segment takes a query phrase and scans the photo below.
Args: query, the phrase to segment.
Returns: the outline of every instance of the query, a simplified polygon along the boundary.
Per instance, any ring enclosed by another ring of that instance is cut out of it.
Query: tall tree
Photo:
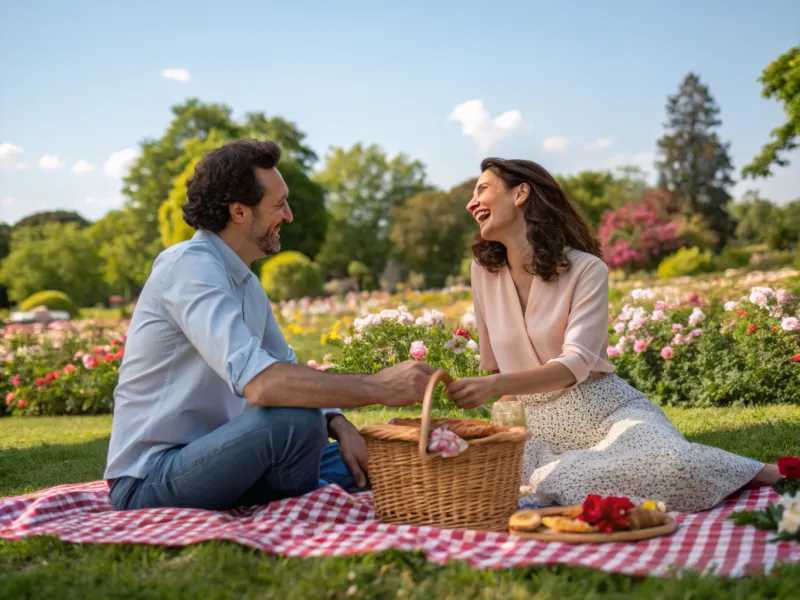
[[[335,148],[328,157],[324,168],[315,178],[328,192],[328,209],[331,217],[328,228],[328,235],[319,259],[325,270],[341,275],[345,274],[351,261],[355,260],[367,265],[375,274],[380,272],[391,253],[391,243],[389,237],[392,221],[391,211],[416,193],[429,189],[423,164],[401,153],[390,160],[377,145],[364,146],[358,143],[349,149]]]
[[[120,294],[128,301],[140,290],[150,272],[151,264],[147,259],[154,252],[147,250],[144,233],[138,225],[136,215],[128,208],[109,212],[103,218],[92,224],[87,233],[95,248],[101,261],[101,273],[110,293]]]
[[[161,138],[144,140],[141,144],[141,155],[134,163],[124,180],[123,193],[129,198],[128,207],[132,209],[144,233],[141,250],[148,255],[147,260],[151,263],[160,247],[159,212],[162,204],[168,199],[176,178],[185,172],[189,163],[197,158],[195,154],[186,151],[193,139],[198,143],[206,142],[212,134],[225,141],[251,137],[262,139],[271,139],[281,146],[286,158],[297,160],[307,171],[316,160],[316,154],[304,144],[305,135],[294,124],[279,117],[268,118],[262,113],[248,113],[240,124],[233,120],[231,108],[224,104],[204,103],[194,97],[181,104],[172,107],[173,118]]]
[[[0,279],[7,285],[10,299],[18,302],[37,292],[45,290],[56,290],[66,293],[80,306],[88,306],[104,300],[106,296],[106,287],[102,277],[102,263],[94,243],[87,234],[88,229],[79,229],[75,223],[64,224],[53,222],[39,226],[18,228],[12,233],[11,250],[1,265]]]
[[[2,267],[2,263],[10,251],[10,247],[12,228],[9,224],[0,221],[0,268]],[[0,283],[0,308],[9,308],[9,300],[6,286]]]
[[[778,218],[779,208],[768,200],[761,197],[756,190],[748,190],[739,201],[731,206],[731,211],[737,221],[736,237],[745,242],[753,244],[764,243],[770,228]]]
[[[666,134],[657,142],[661,159],[657,164],[661,181],[668,189],[675,191],[690,212],[701,214],[718,237],[720,247],[732,236],[736,224],[726,209],[731,198],[727,190],[733,183],[731,176],[733,169],[729,153],[730,144],[721,142],[716,131],[721,124],[719,117],[720,110],[709,91],[696,75],[690,73],[684,79],[677,94],[668,98],[667,108]]]
[[[425,274],[425,284],[430,287],[443,287],[448,276],[459,274],[461,260],[469,248],[468,238],[477,231],[473,216],[465,209],[474,188],[473,180],[448,192],[428,191],[419,193],[392,209],[393,223],[390,236],[394,252],[405,271]]]
[[[772,176],[771,165],[783,167],[790,163],[783,155],[794,149],[798,146],[797,140],[800,136],[800,46],[795,46],[779,57],[765,68],[759,80],[763,85],[762,96],[766,98],[774,98],[782,103],[786,116],[786,122],[771,132],[772,141],[763,147],[761,153],[754,158],[752,162],[743,168],[742,173],[743,177],[768,177]]]
[[[303,166],[292,157],[302,153],[286,152],[287,157],[281,160],[278,168],[289,189],[289,203],[296,221],[286,225],[281,230],[282,250],[292,250],[300,252],[312,259],[316,256],[325,238],[327,223],[327,216],[324,190],[316,183],[309,178]],[[184,170],[175,180],[167,199],[161,206],[159,213],[159,227],[161,242],[165,248],[181,241],[190,239],[195,232],[183,219],[182,209],[187,199],[186,182],[193,173],[196,165],[205,154],[229,141],[223,134],[214,129],[206,139],[193,138],[186,143],[184,149],[185,156],[189,159]],[[253,133],[254,137],[267,137]]]
[[[34,213],[19,220],[14,226],[15,229],[20,227],[37,226],[47,223],[53,222],[60,223],[68,223],[72,222],[77,224],[81,228],[90,226],[90,222],[78,213],[74,211],[69,211],[58,210],[54,211],[43,211]]]

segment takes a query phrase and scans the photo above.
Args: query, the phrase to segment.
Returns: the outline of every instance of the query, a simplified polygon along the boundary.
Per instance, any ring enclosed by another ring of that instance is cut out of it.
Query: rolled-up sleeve
[[[586,380],[593,368],[600,361],[604,361],[603,356],[608,343],[608,271],[605,264],[600,260],[591,262],[579,276],[572,295],[567,325],[561,355],[547,362],[559,362],[568,368],[576,379],[574,386]]]
[[[164,291],[163,304],[168,314],[207,363],[220,377],[224,379],[235,394],[242,397],[245,386],[259,373],[280,360],[262,348],[260,338],[253,335],[244,322],[242,300],[236,296],[223,266],[204,257],[193,257],[185,255],[180,267],[174,269]],[[198,276],[191,273],[202,274],[202,279]]]
[[[481,267],[474,262],[471,264],[471,283],[473,299],[473,306],[475,315],[480,355],[479,370],[493,371],[498,369],[498,365],[494,354],[492,350],[490,336],[486,322],[482,298],[482,291],[480,275],[478,271]]]

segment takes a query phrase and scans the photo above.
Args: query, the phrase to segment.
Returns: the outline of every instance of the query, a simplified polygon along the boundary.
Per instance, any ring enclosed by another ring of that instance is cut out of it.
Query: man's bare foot
[[[767,464],[762,469],[743,489],[753,489],[766,486],[770,486],[776,482],[777,480],[781,478],[777,465]]]

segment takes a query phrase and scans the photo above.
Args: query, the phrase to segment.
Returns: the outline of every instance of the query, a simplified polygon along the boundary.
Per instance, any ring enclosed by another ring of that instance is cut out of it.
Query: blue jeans
[[[341,457],[337,443],[329,444],[325,419],[319,410],[295,408],[264,408],[249,405],[241,415],[196,441],[163,452],[145,478],[122,477],[114,481],[109,494],[112,505],[118,510],[164,507],[194,508],[220,510],[267,503],[284,498],[303,495],[325,485],[336,483],[349,492],[360,491]]]

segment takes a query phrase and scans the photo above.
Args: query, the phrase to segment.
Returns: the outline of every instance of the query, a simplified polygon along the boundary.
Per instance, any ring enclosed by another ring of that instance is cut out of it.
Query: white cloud
[[[64,165],[62,161],[58,157],[54,155],[45,155],[40,158],[38,163],[40,168],[47,170],[56,170],[62,168]]]
[[[105,162],[104,167],[106,174],[113,178],[118,179],[124,178],[133,163],[140,155],[139,150],[132,148],[126,148],[117,152],[113,152]]]
[[[29,166],[17,160],[16,156],[23,153],[23,148],[9,142],[2,142],[0,145],[0,171],[20,171],[28,168]]]
[[[486,152],[496,143],[510,134],[523,128],[525,124],[519,110],[508,110],[493,118],[480,99],[475,99],[457,105],[448,118],[452,121],[457,121],[461,123],[462,133],[475,139],[476,145],[479,152]]]
[[[546,152],[555,153],[559,153],[565,151],[569,144],[569,139],[564,137],[549,137],[544,140],[542,146],[542,150]]]
[[[74,164],[71,169],[74,174],[79,175],[83,175],[95,171],[95,167],[87,161],[83,159],[81,159]]]
[[[183,68],[167,68],[161,71],[161,75],[166,78],[182,83],[188,83],[191,79],[190,73],[187,69]]]
[[[12,197],[2,197],[2,199],[0,199],[0,204],[4,205],[5,206],[10,206],[16,203],[16,199]]]
[[[608,138],[597,138],[596,140],[584,143],[584,150],[590,151],[602,149],[611,147],[612,143],[612,140]]]

